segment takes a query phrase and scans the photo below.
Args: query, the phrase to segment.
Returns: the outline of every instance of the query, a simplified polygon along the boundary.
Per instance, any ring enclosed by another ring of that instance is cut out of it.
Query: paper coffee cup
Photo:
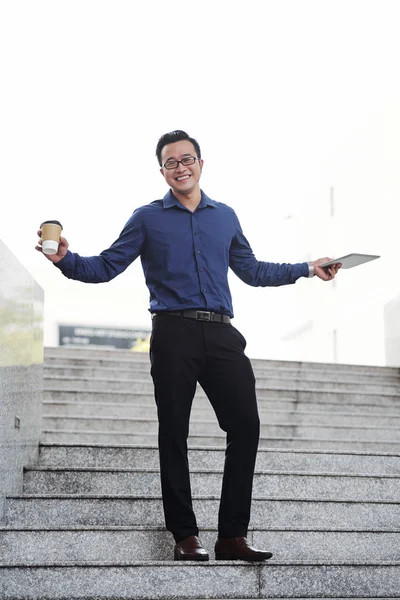
[[[42,241],[42,247],[43,253],[48,254],[57,254],[61,233],[63,228],[60,222],[56,220],[49,220],[44,222],[40,226],[42,233],[41,237]]]

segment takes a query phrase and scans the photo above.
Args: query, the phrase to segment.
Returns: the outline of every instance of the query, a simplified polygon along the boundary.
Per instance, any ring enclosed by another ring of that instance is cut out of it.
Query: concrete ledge
[[[43,291],[0,239],[1,286],[0,291],[0,523],[4,520],[5,497],[10,493],[18,493],[22,488],[23,466],[37,461],[39,440],[42,428],[43,362]]]

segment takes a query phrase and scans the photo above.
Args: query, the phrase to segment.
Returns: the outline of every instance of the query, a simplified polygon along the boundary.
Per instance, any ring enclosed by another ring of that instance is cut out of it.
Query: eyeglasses
[[[184,166],[189,166],[195,163],[196,160],[201,160],[196,157],[191,156],[187,156],[180,160],[181,161],[175,160],[169,160],[162,166],[168,170],[176,169],[180,163]]]

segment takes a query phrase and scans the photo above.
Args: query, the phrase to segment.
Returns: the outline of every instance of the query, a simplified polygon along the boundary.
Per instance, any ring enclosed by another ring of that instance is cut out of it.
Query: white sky
[[[342,300],[352,311],[367,296],[373,301],[359,326],[376,321],[377,353],[366,356],[356,344],[346,361],[378,362],[382,360],[382,310],[385,302],[400,292],[397,278],[392,278],[392,258],[398,254],[400,135],[399,2],[383,0],[307,0],[163,2],[80,0],[24,1],[4,0],[0,5],[0,114],[1,204],[0,237],[45,290],[47,339],[51,343],[56,321],[129,326],[149,325],[147,293],[139,260],[111,284],[90,286],[66,280],[35,249],[37,228],[44,219],[60,219],[71,250],[86,255],[96,254],[112,243],[135,208],[163,196],[166,191],[154,154],[158,136],[172,129],[183,129],[199,140],[205,162],[201,187],[211,196],[234,207],[259,260],[290,262],[352,252],[382,254],[380,261],[342,275]],[[237,326],[247,335],[249,355],[272,357],[274,342],[303,321],[301,306],[315,302],[315,316],[329,291],[317,289],[314,282],[301,282],[301,302],[292,287],[279,291],[250,289],[235,278],[232,282]],[[262,312],[286,311],[283,319],[255,320],[255,305]],[[336,221],[329,220],[329,188],[335,188]]]

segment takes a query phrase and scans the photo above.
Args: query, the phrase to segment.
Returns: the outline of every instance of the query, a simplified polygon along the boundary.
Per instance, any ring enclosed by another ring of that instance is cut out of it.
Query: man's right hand
[[[45,257],[50,261],[54,263],[58,263],[62,258],[64,258],[67,253],[69,245],[65,237],[60,237],[60,240],[57,254],[47,254],[43,253],[41,235],[42,231],[38,229],[37,234],[39,238],[38,242],[35,248],[37,251],[42,252]]]

